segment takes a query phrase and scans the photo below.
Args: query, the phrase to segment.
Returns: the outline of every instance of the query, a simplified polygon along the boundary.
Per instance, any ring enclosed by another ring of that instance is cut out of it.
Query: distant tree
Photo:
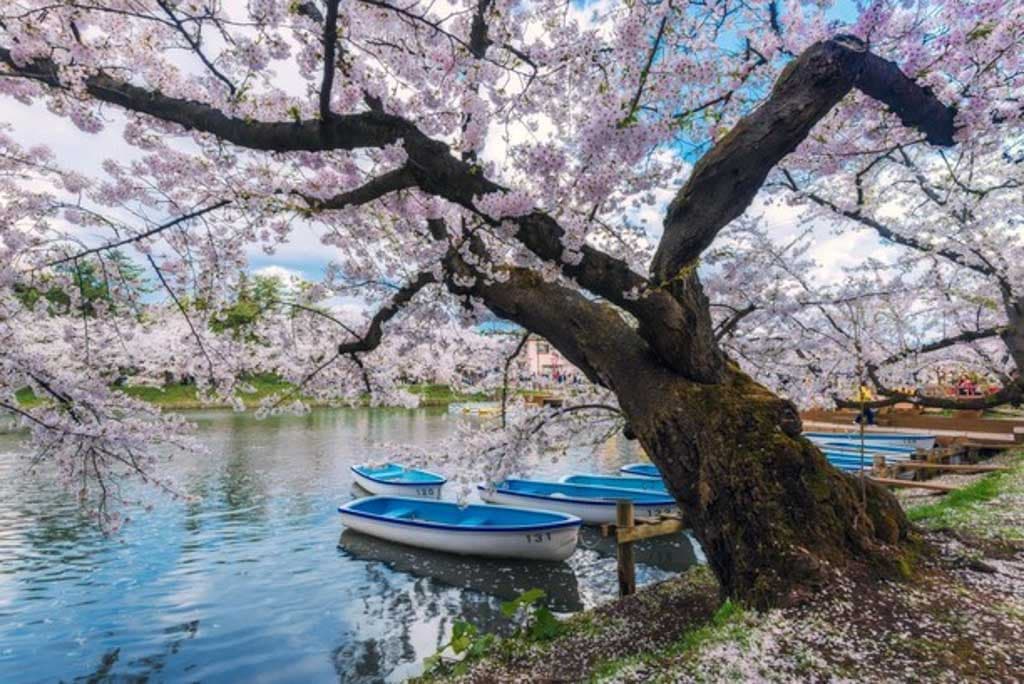
[[[41,299],[46,302],[45,309],[49,315],[79,315],[97,317],[97,306],[116,307],[125,301],[137,301],[145,294],[152,291],[148,284],[141,267],[119,250],[111,250],[102,261],[89,261],[65,263],[56,266],[52,273],[44,274],[28,283],[16,283],[14,290],[20,302],[28,308],[35,308]]]
[[[210,320],[210,329],[218,333],[225,333],[250,342],[262,342],[255,329],[258,322],[285,307],[285,285],[279,277],[263,275],[248,276],[243,270],[238,278],[232,301],[216,310]]]

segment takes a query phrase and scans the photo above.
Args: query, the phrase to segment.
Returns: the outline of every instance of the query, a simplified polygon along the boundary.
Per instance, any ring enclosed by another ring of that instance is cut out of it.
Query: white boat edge
[[[355,483],[368,492],[375,495],[437,499],[441,499],[443,487],[448,480],[442,477],[442,481],[437,483],[419,483],[415,482],[401,483],[385,482],[371,478],[360,473],[355,469],[362,466],[349,466]]]

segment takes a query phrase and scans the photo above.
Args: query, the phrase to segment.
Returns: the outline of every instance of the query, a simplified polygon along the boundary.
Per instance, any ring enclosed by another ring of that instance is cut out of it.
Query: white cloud
[[[254,275],[269,277],[275,277],[287,284],[294,280],[301,280],[303,277],[299,271],[276,265],[270,265],[259,268],[253,271]]]

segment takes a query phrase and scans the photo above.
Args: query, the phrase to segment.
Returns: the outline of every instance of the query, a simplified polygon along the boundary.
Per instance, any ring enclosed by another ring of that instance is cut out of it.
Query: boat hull
[[[378,538],[410,546],[440,551],[457,555],[554,561],[564,561],[574,552],[578,541],[579,522],[567,522],[565,526],[533,530],[525,529],[503,531],[439,528],[420,525],[411,525],[400,521],[367,517],[340,510],[342,522],[347,528]]]
[[[521,493],[511,492],[506,490],[481,488],[479,492],[481,498],[489,503],[526,508],[536,508],[568,514],[579,518],[587,525],[597,525],[616,522],[616,501],[595,501],[587,502],[582,500],[556,497],[543,497]],[[680,511],[676,506],[665,504],[634,503],[634,513],[636,517],[656,517],[663,514],[676,514]],[[628,490],[623,490],[624,495],[628,495]]]
[[[414,497],[430,499],[441,499],[444,482],[389,483],[373,479],[353,470],[353,479],[362,489],[375,495]]]
[[[865,443],[882,446],[907,446],[917,449],[929,450],[934,448],[936,439],[934,435],[928,435],[893,433],[879,433],[865,432],[864,437]],[[838,432],[834,433],[822,432],[808,432],[803,435],[813,441],[825,441],[829,442],[844,441],[851,441],[859,444],[861,437],[859,432]]]

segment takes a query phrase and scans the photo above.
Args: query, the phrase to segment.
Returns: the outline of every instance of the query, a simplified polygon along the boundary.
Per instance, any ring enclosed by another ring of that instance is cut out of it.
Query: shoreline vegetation
[[[204,403],[197,399],[195,385],[188,383],[173,383],[162,387],[149,385],[125,386],[119,388],[129,396],[146,401],[160,407],[175,410],[192,410],[216,408],[232,408],[229,402]],[[421,407],[438,407],[460,402],[489,401],[499,400],[497,393],[490,395],[483,393],[463,393],[453,390],[448,384],[430,383],[409,384],[405,389],[419,397]],[[260,400],[275,393],[285,394],[293,389],[293,385],[270,373],[249,377],[247,381],[256,391],[243,395],[247,408],[256,408]],[[984,411],[984,419],[1019,420],[1024,414],[1021,410],[1004,408]],[[28,388],[17,391],[16,395],[19,405],[27,408],[43,402]],[[308,405],[318,408],[332,406],[329,402],[303,397]],[[927,411],[933,417],[953,417],[955,412],[947,410]],[[518,395],[543,394],[542,390],[521,390],[514,390]]]
[[[197,398],[195,384],[176,383],[163,386],[124,386],[119,388],[126,394],[163,408],[178,410],[221,408],[232,408],[229,402],[204,403]],[[450,403],[493,400],[493,397],[480,393],[467,394],[458,392],[445,384],[413,384],[406,387],[408,391],[418,396],[420,400],[420,407],[446,406]],[[286,394],[295,386],[271,374],[264,374],[246,380],[256,391],[242,395],[248,409],[258,407],[260,400],[274,394]],[[43,400],[35,396],[30,389],[22,389],[15,394],[20,406],[29,407],[40,404]],[[328,402],[302,397],[312,407],[331,406]]]
[[[553,639],[538,641],[519,636],[492,640],[487,652],[460,663],[449,662],[422,675],[420,682],[558,681],[619,682],[782,681],[850,680],[855,681],[1018,681],[1024,678],[1024,652],[1017,648],[1024,636],[1024,454],[1024,450],[997,456],[993,461],[1011,466],[1011,471],[983,476],[949,476],[965,488],[938,501],[910,490],[901,499],[920,536],[918,556],[899,579],[866,584],[852,577],[804,604],[760,613],[729,601],[719,602],[717,581],[707,567],[699,566],[679,577],[644,588],[635,594],[565,618]]]

